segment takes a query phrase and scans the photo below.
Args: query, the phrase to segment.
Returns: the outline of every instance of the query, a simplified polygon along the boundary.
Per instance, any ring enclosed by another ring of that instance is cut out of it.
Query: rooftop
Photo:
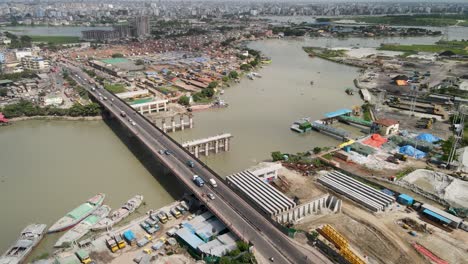
[[[373,122],[379,125],[386,126],[386,127],[391,126],[396,124],[400,124],[398,123],[400,122],[394,119],[389,119],[385,118],[383,119],[379,119]]]

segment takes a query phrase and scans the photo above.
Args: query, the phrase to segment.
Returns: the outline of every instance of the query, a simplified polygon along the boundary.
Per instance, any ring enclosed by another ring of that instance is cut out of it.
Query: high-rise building
[[[145,16],[140,16],[135,18],[132,24],[132,35],[137,38],[148,36],[150,33],[149,17]]]

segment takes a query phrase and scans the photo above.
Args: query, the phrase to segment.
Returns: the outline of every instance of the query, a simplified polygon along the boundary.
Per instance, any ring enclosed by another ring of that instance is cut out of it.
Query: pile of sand
[[[450,204],[455,207],[464,207],[468,208],[468,182],[463,181],[455,178],[446,174],[429,170],[419,169],[409,174],[402,179],[405,181],[411,183],[419,187],[423,190],[429,193],[436,195],[445,200]]]

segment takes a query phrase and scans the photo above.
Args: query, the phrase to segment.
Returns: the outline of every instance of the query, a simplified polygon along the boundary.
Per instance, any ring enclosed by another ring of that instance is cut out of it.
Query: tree
[[[238,78],[238,74],[237,71],[232,71],[229,73],[229,77],[232,79],[237,79]]]
[[[211,98],[214,94],[214,89],[210,88],[206,88],[201,91],[203,92],[201,92],[204,97],[206,97]]]
[[[140,59],[138,59],[137,61],[136,59],[135,65],[144,65],[144,60]]]
[[[232,262],[230,258],[225,256],[224,256],[220,258],[219,263],[220,264],[231,264]]]
[[[113,55],[112,53],[112,58],[120,58],[124,57],[124,55],[120,53],[114,53]]]
[[[243,252],[248,250],[249,248],[249,244],[243,241],[239,241],[235,244],[237,244],[237,248],[241,251]]]
[[[218,82],[217,81],[213,81],[211,82],[210,82],[207,88],[211,88],[212,89],[217,87],[218,86]]]
[[[229,77],[227,76],[223,76],[222,79],[223,82],[228,82],[229,81]]]
[[[253,255],[250,253],[247,252],[245,253],[242,255],[241,254],[240,261],[243,263],[251,263],[251,262]]]
[[[240,67],[241,70],[246,71],[250,70],[252,66],[249,64],[242,64]]]
[[[231,256],[234,257],[239,255],[241,253],[239,249],[235,249],[233,250],[228,253],[230,257]]]
[[[184,95],[185,96],[181,96],[178,101],[178,103],[182,105],[187,106],[190,104],[190,99],[189,97]]]
[[[0,88],[0,96],[5,97],[3,96],[7,96],[8,90],[7,88]]]
[[[283,158],[283,154],[279,151],[276,151],[271,153],[272,159],[273,161],[277,161],[285,159]]]
[[[314,147],[313,151],[315,155],[316,154],[317,154],[321,152],[323,150],[319,147]]]

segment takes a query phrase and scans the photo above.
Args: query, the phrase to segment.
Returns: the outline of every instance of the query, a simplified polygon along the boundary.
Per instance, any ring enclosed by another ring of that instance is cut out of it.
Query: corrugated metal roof
[[[462,219],[453,215],[450,214],[444,211],[432,206],[428,204],[423,204],[422,207],[423,208],[433,212],[445,218],[457,223],[461,223],[462,221]]]
[[[450,224],[452,221],[438,214],[427,209],[425,209],[424,208],[423,213],[425,213],[438,219],[448,224]]]
[[[347,114],[352,112],[351,110],[347,109],[339,109],[339,110],[332,112],[326,113],[324,116],[328,118],[331,118]]]
[[[94,207],[92,206],[88,203],[84,203],[67,214],[74,219],[78,219],[90,212]]]
[[[185,228],[179,229],[176,233],[177,236],[184,241],[193,248],[196,249],[201,245],[205,243],[205,242]]]

